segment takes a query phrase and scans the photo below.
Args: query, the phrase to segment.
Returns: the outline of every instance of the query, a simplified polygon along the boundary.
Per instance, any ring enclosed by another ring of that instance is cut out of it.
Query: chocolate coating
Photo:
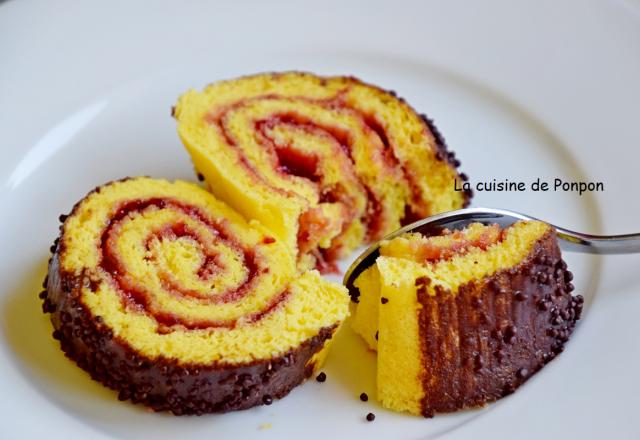
[[[478,282],[474,281],[461,286],[456,296],[440,289],[435,296],[429,296],[424,288],[418,287],[418,300],[422,305],[419,314],[422,356],[425,374],[422,380],[425,395],[422,412],[425,417],[431,417],[437,412],[450,412],[465,408],[480,406],[510,394],[562,351],[582,311],[583,297],[571,295],[572,286],[568,282],[572,277],[561,257],[554,232],[550,231],[542,237],[523,261],[513,268],[501,271]]]
[[[435,124],[433,119],[429,118],[426,114],[419,114],[420,117],[426,125],[434,138],[437,149],[436,158],[439,160],[445,160],[454,168],[459,168],[461,164],[460,160],[455,157],[455,152],[449,150],[444,137]],[[473,194],[473,190],[464,190],[465,201],[462,208],[469,206]],[[459,178],[463,181],[468,181],[468,176],[464,173],[459,173]]]
[[[315,367],[311,361],[312,356],[322,348],[326,340],[331,338],[336,328],[324,328],[316,335],[283,355],[270,359],[235,365],[218,363],[205,365],[180,363],[176,360],[162,357],[151,359],[146,357],[115,336],[98,315],[94,317],[82,303],[80,296],[80,288],[85,280],[73,275],[61,272],[57,248],[50,262],[45,291],[41,292],[44,313],[50,313],[54,328],[53,337],[58,340],[64,353],[90,374],[92,378],[117,391],[119,400],[130,400],[134,403],[141,403],[156,411],[168,410],[176,415],[221,412],[243,409],[262,404],[269,404],[275,399],[282,398],[312,374]]]

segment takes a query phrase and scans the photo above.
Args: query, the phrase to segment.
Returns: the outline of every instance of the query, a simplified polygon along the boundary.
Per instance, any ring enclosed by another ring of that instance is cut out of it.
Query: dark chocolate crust
[[[573,278],[561,256],[554,230],[541,237],[524,261],[511,269],[501,271],[478,282],[471,282],[461,287],[456,295],[441,290],[434,296],[429,296],[424,287],[418,287],[418,300],[423,306],[419,312],[422,358],[425,374],[422,381],[424,389],[423,415],[430,418],[437,412],[450,412],[465,408],[480,406],[512,393],[523,383],[561,352],[581,314],[583,303],[582,296],[572,296],[573,286],[570,282]],[[429,283],[426,278],[417,284]]]
[[[58,340],[64,353],[90,374],[92,378],[117,391],[119,400],[130,400],[134,403],[141,403],[156,411],[168,410],[176,415],[213,413],[244,409],[258,405],[266,404],[283,397],[312,374],[315,367],[311,359],[333,335],[337,327],[323,328],[317,335],[279,357],[245,364],[233,365],[219,363],[208,365],[185,364],[166,358],[150,359],[138,353],[124,341],[117,338],[98,316],[93,316],[80,300],[80,289],[83,284],[91,282],[60,271],[57,241],[52,248],[54,254],[50,261],[48,276],[43,285],[46,289],[39,295],[43,300],[43,312],[50,313],[54,328],[53,337]]]
[[[446,161],[456,172],[461,181],[468,181],[469,179],[466,173],[461,172],[458,170],[461,165],[461,161],[456,156],[455,152],[449,149],[445,139],[441,132],[435,124],[434,120],[424,113],[419,113],[403,98],[398,95],[395,90],[383,89],[373,85],[364,82],[355,77],[349,77],[356,81],[381,90],[389,94],[397,99],[409,108],[413,112],[418,115],[425,125],[428,131],[434,138],[436,148],[435,159],[441,161]],[[473,197],[473,190],[469,189],[463,192],[464,197],[463,208],[468,207]],[[421,219],[412,217],[404,223],[407,224]]]
[[[426,125],[433,136],[434,137],[437,149],[436,158],[439,160],[447,160],[450,165],[455,169],[461,181],[468,181],[468,176],[464,173],[457,171],[461,164],[460,160],[456,157],[455,152],[449,150],[444,137],[435,124],[434,120],[430,118],[425,114],[419,114],[420,117]],[[473,196],[473,190],[469,189],[464,189],[464,199],[463,208],[468,207]]]

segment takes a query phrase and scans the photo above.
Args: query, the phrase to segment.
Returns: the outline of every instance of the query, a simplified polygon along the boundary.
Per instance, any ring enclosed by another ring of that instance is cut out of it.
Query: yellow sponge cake
[[[512,392],[563,349],[581,312],[583,300],[581,296],[572,296],[571,274],[562,260],[553,229],[543,222],[519,222],[505,229],[473,223],[462,231],[444,231],[441,236],[425,237],[418,234],[407,234],[384,243],[375,265],[360,275],[355,284],[360,293],[353,327],[377,353],[377,381],[378,397],[384,407],[431,417],[436,412],[446,412],[482,405]]]
[[[463,207],[469,199],[468,193],[454,191],[454,180],[464,178],[455,171],[460,162],[445,147],[443,138],[426,116],[420,115],[394,94],[364,83],[352,77],[321,77],[310,74],[290,72],[258,75],[214,83],[201,92],[190,90],[180,98],[175,108],[179,135],[191,156],[195,167],[204,177],[212,193],[248,218],[258,220],[285,242],[303,268],[315,265],[321,269],[330,269],[333,262],[365,242],[379,239],[404,223],[436,213]]]
[[[54,333],[63,351],[92,377],[118,392],[119,398],[177,414],[198,414],[236,410],[273,402],[309,377],[322,364],[332,337],[349,314],[349,295],[343,286],[326,281],[320,274],[337,270],[336,261],[366,243],[376,241],[399,227],[426,216],[467,206],[472,192],[455,190],[455,182],[468,180],[431,119],[417,113],[397,95],[351,77],[323,77],[307,73],[289,72],[261,74],[213,83],[201,91],[189,90],[181,96],[173,110],[179,135],[206,190],[193,183],[138,177],[109,183],[93,190],[64,216],[42,291],[43,310],[51,315]],[[354,325],[373,349],[403,351],[378,342],[375,334],[390,324],[382,315],[378,300],[395,269],[381,261],[357,281],[364,293]],[[430,245],[416,244],[420,237],[407,237],[387,246],[386,260],[422,266],[407,257],[432,258]],[[445,242],[438,258],[451,258]],[[496,238],[478,229],[477,234],[490,241]],[[402,380],[415,380],[409,373]]]
[[[194,184],[144,178],[133,178],[101,186],[78,203],[64,222],[55,245],[43,294],[45,312],[51,313],[55,334],[66,354],[95,379],[118,391],[120,398],[143,403],[155,410],[169,410],[177,414],[198,414],[246,408],[281,398],[319,367],[331,337],[348,314],[348,295],[342,286],[324,281],[316,270],[300,274],[286,245],[257,223],[245,221],[240,215]]]

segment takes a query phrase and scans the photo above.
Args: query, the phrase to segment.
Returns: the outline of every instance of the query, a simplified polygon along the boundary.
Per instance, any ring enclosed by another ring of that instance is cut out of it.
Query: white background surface
[[[515,394],[486,409],[439,416],[429,420],[394,414],[356,399],[363,390],[373,396],[373,357],[348,330],[341,334],[326,366],[327,384],[307,383],[276,404],[229,415],[178,418],[150,413],[122,402],[65,359],[50,337],[50,326],[36,297],[46,270],[47,249],[57,232],[56,217],[97,184],[129,175],[193,179],[189,161],[179,142],[169,110],[178,95],[189,87],[200,88],[210,81],[266,70],[304,69],[329,74],[352,74],[396,91],[418,109],[432,115],[473,181],[499,178],[529,181],[535,177],[601,180],[606,192],[589,196],[563,193],[479,194],[473,204],[519,209],[571,228],[610,233],[640,231],[637,170],[640,157],[640,3],[636,0],[619,1],[347,2],[178,2],[42,2],[13,0],[0,4],[0,226],[0,438],[150,437],[161,438],[229,437],[382,438],[557,438],[639,438],[640,393],[640,281],[638,256],[593,258],[567,254],[579,292],[586,295],[590,306],[565,352]],[[378,414],[373,424],[362,421],[369,410]],[[271,429],[258,429],[262,423],[272,423]]]

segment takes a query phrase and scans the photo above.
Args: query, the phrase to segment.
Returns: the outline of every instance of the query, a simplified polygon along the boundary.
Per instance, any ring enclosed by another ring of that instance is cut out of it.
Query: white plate
[[[3,287],[0,293],[0,438],[136,437],[153,438],[360,438],[482,438],[601,437],[632,438],[640,434],[640,423],[634,413],[640,404],[639,281],[637,256],[594,258],[567,254],[579,291],[588,298],[586,314],[564,353],[511,396],[484,409],[425,419],[392,413],[357,398],[362,390],[374,395],[374,357],[347,328],[339,336],[326,365],[327,383],[308,382],[274,405],[221,416],[178,417],[149,413],[140,407],[121,402],[64,357],[50,336],[51,326],[40,310],[37,294],[46,271],[47,249],[57,233],[57,217],[95,185],[121,177],[140,174],[193,180],[189,158],[179,142],[169,110],[178,95],[189,87],[201,88],[206,82],[260,71],[294,69],[331,74],[350,74],[397,91],[418,109],[432,115],[473,181],[507,178],[512,180],[553,179],[604,181],[605,192],[579,196],[574,193],[478,193],[473,203],[525,211],[567,227],[598,233],[640,230],[636,177],[640,140],[637,123],[640,95],[640,14],[637,1],[419,2],[401,4],[327,1],[305,4],[291,1],[206,4],[174,1],[152,2],[6,2],[0,6],[0,274]],[[369,410],[377,414],[375,423],[363,421]]]

